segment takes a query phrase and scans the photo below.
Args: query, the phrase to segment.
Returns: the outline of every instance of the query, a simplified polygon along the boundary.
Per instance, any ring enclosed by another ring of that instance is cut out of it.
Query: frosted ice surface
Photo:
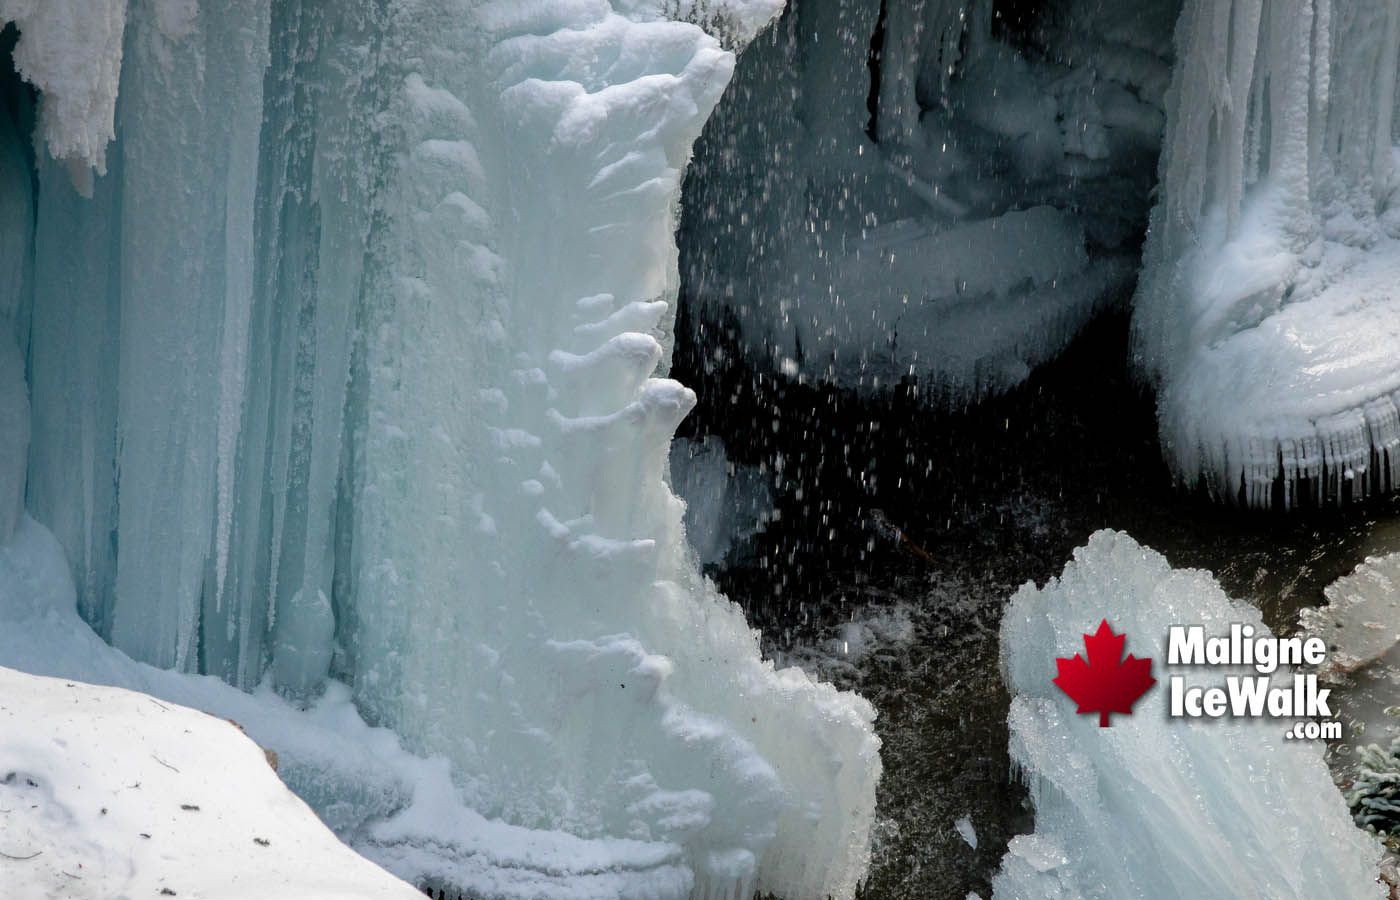
[[[1300,611],[1300,625],[1303,633],[1320,637],[1328,644],[1328,654],[1318,676],[1335,686],[1345,724],[1344,739],[1354,753],[1372,744],[1385,748],[1400,732],[1396,699],[1400,657],[1400,553],[1367,558],[1354,571],[1325,587],[1326,605]]]
[[[766,26],[782,12],[786,0],[615,0],[614,6],[631,17],[641,20],[664,17],[697,24],[718,38],[727,48],[738,49],[749,43]]]
[[[0,317],[0,546],[8,541],[24,513],[28,446],[30,435],[30,405],[24,374],[24,361],[7,327],[8,321]]]
[[[1101,531],[1041,590],[1028,583],[1013,596],[1002,623],[1002,663],[1013,698],[1009,716],[1011,759],[1028,780],[1037,818],[1034,833],[1013,838],[993,883],[996,896],[1012,898],[1196,898],[1238,893],[1275,898],[1386,897],[1376,879],[1382,846],[1355,827],[1325,764],[1322,744],[1284,741],[1285,722],[1271,719],[1171,719],[1166,715],[1164,681],[1165,640],[1170,624],[1202,624],[1207,634],[1227,633],[1232,622],[1252,625],[1258,634],[1267,634],[1257,610],[1227,597],[1208,572],[1172,569],[1162,556],[1118,532]],[[1074,706],[1053,684],[1056,658],[1083,652],[1083,636],[1105,617],[1128,641],[1126,652],[1152,657],[1159,686],[1138,701],[1131,716],[1116,716],[1110,728],[1099,728],[1096,716],[1074,715]]]
[[[1400,644],[1400,553],[1367,559],[1352,572],[1324,588],[1327,605],[1305,609],[1300,614],[1300,626],[1304,633],[1323,638],[1329,648],[1324,674],[1336,676],[1364,667],[1384,657]]]
[[[1136,303],[1135,326],[1144,364],[1159,382],[1159,412],[1164,449],[1183,480],[1203,477],[1217,495],[1257,506],[1336,501],[1400,487],[1400,300],[1393,289],[1400,274],[1400,250],[1392,125],[1400,20],[1393,3],[1371,2],[1338,5],[1310,0],[1189,0],[1181,16],[1177,70],[1170,90],[1159,197],[1152,219]]]
[[[88,193],[91,186],[91,169],[105,175],[107,146],[114,136],[114,116],[122,57],[127,0],[3,0],[0,4],[0,25],[13,21],[21,32],[13,60],[21,76],[42,93],[37,135],[53,158],[68,162],[74,184]]]

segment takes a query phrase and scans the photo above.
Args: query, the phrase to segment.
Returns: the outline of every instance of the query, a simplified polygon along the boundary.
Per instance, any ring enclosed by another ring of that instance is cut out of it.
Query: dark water
[[[774,474],[777,521],[733,552],[714,578],[761,629],[768,654],[804,665],[870,699],[879,711],[885,773],[879,792],[875,855],[864,897],[964,899],[971,889],[985,896],[1009,837],[1032,826],[1021,789],[1010,777],[1005,717],[1009,700],[999,678],[997,633],[1005,600],[1023,582],[1045,583],[1095,529],[1117,528],[1163,553],[1174,564],[1213,572],[1229,594],[1256,604],[1276,633],[1294,630],[1298,608],[1322,602],[1322,589],[1371,554],[1400,550],[1400,500],[1290,514],[1232,509],[1172,483],[1158,446],[1153,399],[1129,375],[1128,317],[1118,310],[1093,323],[1065,354],[1008,395],[957,410],[930,411],[914,384],[877,399],[787,381],[756,369],[742,357],[722,323],[681,323],[678,334],[697,333],[706,353],[678,346],[673,372],[701,396],[682,433],[720,436],[736,462],[764,466]],[[871,525],[876,508],[919,549],[889,539]],[[952,824],[969,815],[980,840],[973,851]],[[873,637],[850,654],[842,632]]]

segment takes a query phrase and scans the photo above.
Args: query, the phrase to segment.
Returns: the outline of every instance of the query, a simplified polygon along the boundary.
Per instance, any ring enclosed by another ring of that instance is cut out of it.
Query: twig
[[[35,858],[44,852],[40,850],[28,856],[16,856],[1,852],[0,851],[0,856],[10,860],[21,861],[29,860]]]
[[[179,773],[180,770],[173,766],[167,763],[162,760],[157,756],[155,754],[151,754],[152,758],[163,766],[177,773]]]
[[[148,697],[148,700],[164,710],[169,711],[169,707],[154,698]]]

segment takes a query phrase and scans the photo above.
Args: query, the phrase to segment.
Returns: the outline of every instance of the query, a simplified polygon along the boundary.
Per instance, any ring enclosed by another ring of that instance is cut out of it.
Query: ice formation
[[[1203,476],[1213,493],[1254,506],[1334,502],[1400,487],[1400,311],[1394,289],[1400,270],[1400,215],[1395,204],[1394,119],[1400,15],[1390,1],[1334,3],[1329,0],[1187,0],[1177,32],[1178,62],[1170,92],[1159,188],[1134,312],[1139,354],[1158,386],[1163,446],[1184,481]]]
[[[1319,676],[1333,686],[1345,725],[1343,735],[1347,747],[1338,758],[1353,778],[1358,774],[1356,767],[1369,761],[1376,764],[1400,736],[1400,706],[1395,703],[1400,684],[1400,552],[1366,558],[1354,571],[1325,587],[1326,605],[1300,611],[1301,633],[1325,639],[1328,649],[1327,659],[1319,669]],[[1349,750],[1352,759],[1344,759]]]
[[[1170,77],[1171,31],[1178,3],[1110,4],[1073,0],[1045,4],[1021,35],[994,3],[803,0],[742,56],[735,85],[708,126],[687,191],[685,268],[692,297],[703,311],[695,322],[733,321],[752,355],[791,375],[871,389],[911,376],[935,395],[957,402],[1017,385],[1038,364],[1056,354],[1094,313],[1123,298],[1131,286],[1163,119],[1162,98]]]
[[[1268,634],[1257,610],[1228,598],[1208,572],[1172,569],[1163,557],[1120,533],[1100,531],[1076,552],[1060,577],[1038,590],[1028,583],[1012,598],[1002,625],[1003,670],[1013,697],[1009,718],[1011,759],[1028,780],[1035,809],[1035,832],[1013,838],[993,883],[997,897],[1194,898],[1240,893],[1275,898],[1384,898],[1387,890],[1376,882],[1382,846],[1356,828],[1328,771],[1321,744],[1284,741],[1285,722],[1272,719],[1170,719],[1166,714],[1166,690],[1156,689],[1105,730],[1094,716],[1076,716],[1073,704],[1054,687],[1055,658],[1082,652],[1083,635],[1106,615],[1115,631],[1128,636],[1128,651],[1154,657],[1157,677],[1161,678],[1166,635],[1171,624],[1203,624],[1206,634],[1226,634],[1233,623],[1252,624],[1258,634]]]
[[[774,0],[704,4],[410,0],[325,5],[279,0],[191,4],[161,1],[125,9],[124,38],[93,68],[78,67],[40,18],[21,16],[22,47],[57,47],[56,71],[77,73],[55,89],[28,68],[46,122],[62,96],[103,96],[88,74],[120,72],[120,98],[104,176],[72,182],[72,152],[101,169],[103,146],[56,143],[39,155],[32,238],[12,219],[0,233],[32,244],[32,279],[0,307],[25,335],[32,427],[26,475],[8,442],[0,447],[0,499],[21,478],[32,523],[11,539],[39,556],[55,609],[65,608],[47,527],[67,558],[82,618],[123,654],[163,669],[214,675],[248,691],[268,683],[297,703],[349,702],[373,725],[391,727],[414,753],[441,759],[456,787],[393,789],[356,762],[301,767],[287,777],[338,830],[402,876],[491,896],[531,896],[574,880],[579,894],[850,896],[865,868],[879,761],[868,703],[760,659],[755,633],[689,562],[677,502],[664,478],[670,434],[695,400],[689,389],[654,374],[667,355],[677,281],[673,207],[692,143],[731,75],[735,57],[686,16],[718,29],[735,47],[778,11]],[[87,678],[133,686],[129,659],[93,654]],[[24,392],[0,348],[0,410],[17,409]],[[5,191],[29,198],[28,172],[9,166]],[[0,664],[47,664],[11,641]],[[86,119],[52,118],[57,133],[102,120],[97,101]],[[189,681],[136,671],[178,694]]]
[[[129,691],[31,675],[0,667],[0,798],[5,808],[4,865],[0,867],[0,894],[6,897],[106,898],[143,896],[256,897],[271,900],[377,900],[422,898],[420,892],[348,849],[274,774],[263,752],[226,720]]]
[[[1400,552],[1368,558],[1351,573],[1326,587],[1323,592],[1328,602],[1325,606],[1305,609],[1300,613],[1300,627],[1304,634],[1324,638],[1330,650],[1323,675],[1337,677],[1375,663],[1400,646]]]
[[[0,0],[0,25],[13,22],[21,36],[13,51],[13,63],[21,75],[42,93],[35,139],[52,158],[65,162],[76,188],[90,192],[92,171],[105,175],[107,145],[115,137],[114,118],[122,56],[127,0]],[[161,9],[169,16],[185,4],[165,0]]]
[[[697,441],[678,438],[672,442],[670,453],[670,474],[672,489],[685,503],[684,525],[688,545],[694,549],[702,566],[721,562],[736,543],[744,540],[765,528],[772,511],[771,481],[757,466],[747,466],[730,460],[720,439],[712,435]]]

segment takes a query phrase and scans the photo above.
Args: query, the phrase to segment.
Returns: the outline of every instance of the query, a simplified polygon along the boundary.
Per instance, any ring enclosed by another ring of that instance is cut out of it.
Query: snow
[[[1028,583],[1011,600],[1002,623],[1002,668],[1013,697],[1009,717],[1011,760],[1028,781],[1035,810],[1035,832],[1012,838],[992,886],[999,897],[1201,897],[1218,895],[1223,884],[1273,898],[1387,896],[1376,880],[1382,846],[1355,827],[1324,761],[1323,744],[1284,741],[1285,722],[1271,719],[1169,719],[1164,689],[1139,699],[1131,716],[1116,716],[1110,728],[1099,728],[1096,716],[1075,716],[1073,704],[1053,686],[1054,658],[1083,653],[1083,634],[1106,615],[1114,631],[1128,636],[1126,652],[1153,657],[1155,675],[1162,680],[1168,627],[1174,624],[1202,624],[1207,634],[1227,634],[1231,623],[1251,624],[1258,635],[1268,634],[1257,610],[1227,597],[1208,572],[1172,569],[1162,556],[1118,532],[1100,531],[1076,551],[1061,576],[1040,589]],[[1211,668],[1221,679],[1237,669]]]
[[[1133,319],[1141,362],[1158,387],[1163,447],[1182,481],[1203,477],[1214,494],[1254,506],[1336,503],[1394,489],[1400,483],[1397,393],[1400,389],[1400,323],[1392,287],[1400,273],[1392,125],[1400,18],[1387,3],[1330,4],[1327,0],[1189,0],[1178,28],[1178,64],[1170,92],[1160,183]]]
[[[26,517],[10,543],[0,547],[0,665],[68,681],[80,680],[123,688],[234,720],[261,746],[277,752],[280,775],[331,829],[352,847],[413,882],[464,886],[490,897],[575,896],[635,892],[644,896],[685,896],[694,878],[676,844],[609,838],[585,839],[563,832],[520,827],[489,819],[465,806],[447,758],[411,755],[392,731],[367,725],[353,704],[348,687],[332,681],[315,701],[305,706],[288,702],[265,682],[249,695],[213,677],[183,674],[138,663],[103,642],[75,615],[73,586],[59,544],[41,525]],[[137,748],[135,760],[101,749],[106,765],[147,765],[147,754]],[[257,754],[257,771],[265,771],[267,763]]]
[[[850,897],[866,868],[879,760],[869,703],[766,661],[741,612],[698,573],[666,475],[670,437],[696,398],[664,373],[676,306],[675,203],[693,143],[733,72],[734,53],[686,18],[704,18],[702,7],[502,0],[465,12],[449,0],[335,4],[324,8],[244,0],[229,4],[143,3],[130,7],[111,164],[83,199],[62,163],[41,154],[33,243],[32,338],[25,349],[33,402],[27,466],[0,455],[0,483],[27,482],[28,515],[3,554],[0,593],[17,624],[0,635],[0,664],[141,690],[233,717],[283,756],[285,778],[342,837],[409,880],[485,896],[731,896],[759,890],[790,896]],[[774,0],[728,1],[703,22],[732,46],[777,13]],[[0,399],[21,398],[23,381],[2,377]]]
[[[170,895],[200,898],[414,898],[422,894],[346,847],[276,776],[261,750],[228,721],[131,691],[35,676],[0,667],[0,797],[4,810],[4,865],[0,867],[0,892],[8,897],[101,898]]]

